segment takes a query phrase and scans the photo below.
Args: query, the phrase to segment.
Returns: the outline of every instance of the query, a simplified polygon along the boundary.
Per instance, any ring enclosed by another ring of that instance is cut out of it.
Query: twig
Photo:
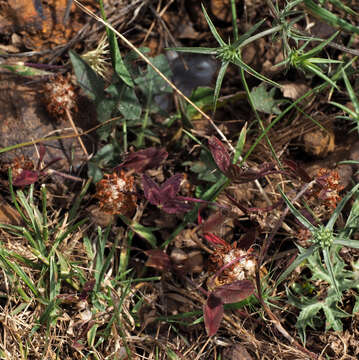
[[[82,149],[86,156],[86,159],[89,159],[89,155],[85,146],[81,138],[81,136],[79,136],[79,133],[74,123],[70,112],[69,109],[65,108],[65,111],[68,119],[71,125],[71,126],[78,138],[78,140]]]

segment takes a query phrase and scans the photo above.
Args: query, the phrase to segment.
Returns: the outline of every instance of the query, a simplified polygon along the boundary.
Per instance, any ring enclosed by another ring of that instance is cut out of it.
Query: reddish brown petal
[[[223,304],[220,298],[211,293],[208,298],[206,303],[203,307],[204,319],[205,326],[208,336],[212,336],[216,334],[220,325],[223,315],[224,311]]]
[[[158,270],[162,271],[169,270],[172,266],[170,257],[162,250],[158,249],[153,249],[145,252],[148,257],[147,261],[144,266],[152,267]]]
[[[251,280],[240,280],[234,282],[230,284],[223,285],[216,288],[213,293],[219,298],[226,304],[238,302],[243,300],[249,296],[253,294],[255,288]]]
[[[168,152],[164,149],[159,149],[153,147],[141,150],[131,153],[127,155],[123,163],[116,167],[116,169],[121,169],[119,168],[125,167],[128,169],[132,169],[140,173],[144,172],[144,171],[149,169],[156,168],[168,157]]]
[[[210,243],[217,245],[221,245],[225,246],[228,245],[226,241],[212,233],[205,233],[204,236],[206,240]]]
[[[231,164],[230,157],[225,147],[221,142],[219,139],[214,136],[212,136],[208,141],[209,148],[213,157],[215,162],[220,170],[224,173],[226,173],[229,168]]]
[[[14,179],[13,184],[15,186],[24,186],[29,185],[34,183],[38,180],[39,176],[39,173],[36,171],[24,170]]]

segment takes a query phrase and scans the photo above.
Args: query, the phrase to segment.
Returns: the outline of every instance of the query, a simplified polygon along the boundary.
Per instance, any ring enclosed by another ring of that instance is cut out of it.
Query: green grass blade
[[[356,118],[357,117],[357,113],[352,110],[344,105],[333,101],[331,101],[327,103],[335,106],[342,110],[342,111],[347,113],[353,118],[352,120]]]
[[[358,120],[359,114],[359,102],[357,97],[346,74],[346,73],[342,68],[342,75],[350,98],[354,106],[355,110],[356,116],[353,117],[357,120]]]
[[[48,218],[47,209],[47,203],[46,188],[44,184],[43,183],[41,187],[42,199],[42,242],[46,247],[46,245],[48,241],[48,229],[47,216]]]
[[[327,10],[314,3],[312,0],[304,0],[304,4],[309,11],[316,17],[317,17],[323,21],[335,27],[338,27],[350,33],[354,33],[359,34],[359,28],[355,26],[354,26]]]
[[[6,268],[14,273],[26,284],[36,297],[40,296],[39,295],[39,292],[36,287],[36,286],[32,281],[17,263],[10,260],[10,257],[6,250],[0,248],[0,260]]]
[[[333,4],[335,6],[344,11],[353,16],[359,16],[359,13],[353,10],[349,7],[344,4],[343,1],[344,0],[329,0],[329,2]]]
[[[321,69],[313,64],[306,62],[303,67],[309,71],[313,73],[324,80],[324,81],[328,83],[332,86],[338,90],[340,90],[339,89],[335,82],[332,80],[321,71]]]

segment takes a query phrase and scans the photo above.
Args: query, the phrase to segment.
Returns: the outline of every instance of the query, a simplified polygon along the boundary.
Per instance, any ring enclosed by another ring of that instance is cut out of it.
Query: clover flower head
[[[137,198],[133,191],[135,190],[134,183],[134,178],[131,176],[126,176],[124,171],[120,171],[120,173],[105,174],[103,179],[98,182],[96,187],[97,191],[95,196],[100,200],[100,208],[105,212],[111,214],[120,214],[129,216],[135,211]]]

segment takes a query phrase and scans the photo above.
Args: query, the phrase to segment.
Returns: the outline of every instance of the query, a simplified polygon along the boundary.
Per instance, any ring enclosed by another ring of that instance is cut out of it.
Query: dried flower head
[[[74,89],[69,77],[65,77],[61,75],[57,75],[53,80],[45,84],[45,90],[44,99],[48,112],[53,116],[58,119],[64,116],[67,110],[69,111],[77,109],[76,96]]]
[[[109,53],[107,37],[104,35],[99,42],[97,47],[93,50],[89,51],[81,56],[91,67],[98,75],[104,78],[108,78],[110,75],[110,71],[111,67],[109,63]]]
[[[217,247],[214,254],[210,256],[210,260],[214,266],[211,266],[212,270],[217,271],[223,269],[222,271],[216,280],[217,285],[229,284],[235,281],[253,278],[255,274],[256,262],[255,256],[252,249],[247,250],[239,249],[237,246],[237,241],[232,244],[221,247]]]
[[[105,212],[111,214],[120,214],[128,216],[132,215],[136,207],[136,202],[137,198],[134,192],[135,189],[133,176],[126,176],[124,171],[121,170],[119,174],[115,172],[112,174],[105,174],[103,179],[98,182],[96,187],[97,191],[95,196],[100,200],[100,208]]]
[[[7,165],[6,170],[10,167],[12,171],[12,175],[13,179],[17,178],[23,171],[30,171],[34,170],[35,166],[34,166],[33,162],[21,155],[21,156],[15,158],[12,163],[8,166]]]
[[[340,178],[339,173],[335,170],[330,170],[322,168],[318,171],[318,182],[322,187],[320,191],[316,194],[319,199],[323,201],[325,206],[331,210],[336,208],[337,204],[341,199],[340,194],[339,196],[340,191],[344,188],[340,183]]]

